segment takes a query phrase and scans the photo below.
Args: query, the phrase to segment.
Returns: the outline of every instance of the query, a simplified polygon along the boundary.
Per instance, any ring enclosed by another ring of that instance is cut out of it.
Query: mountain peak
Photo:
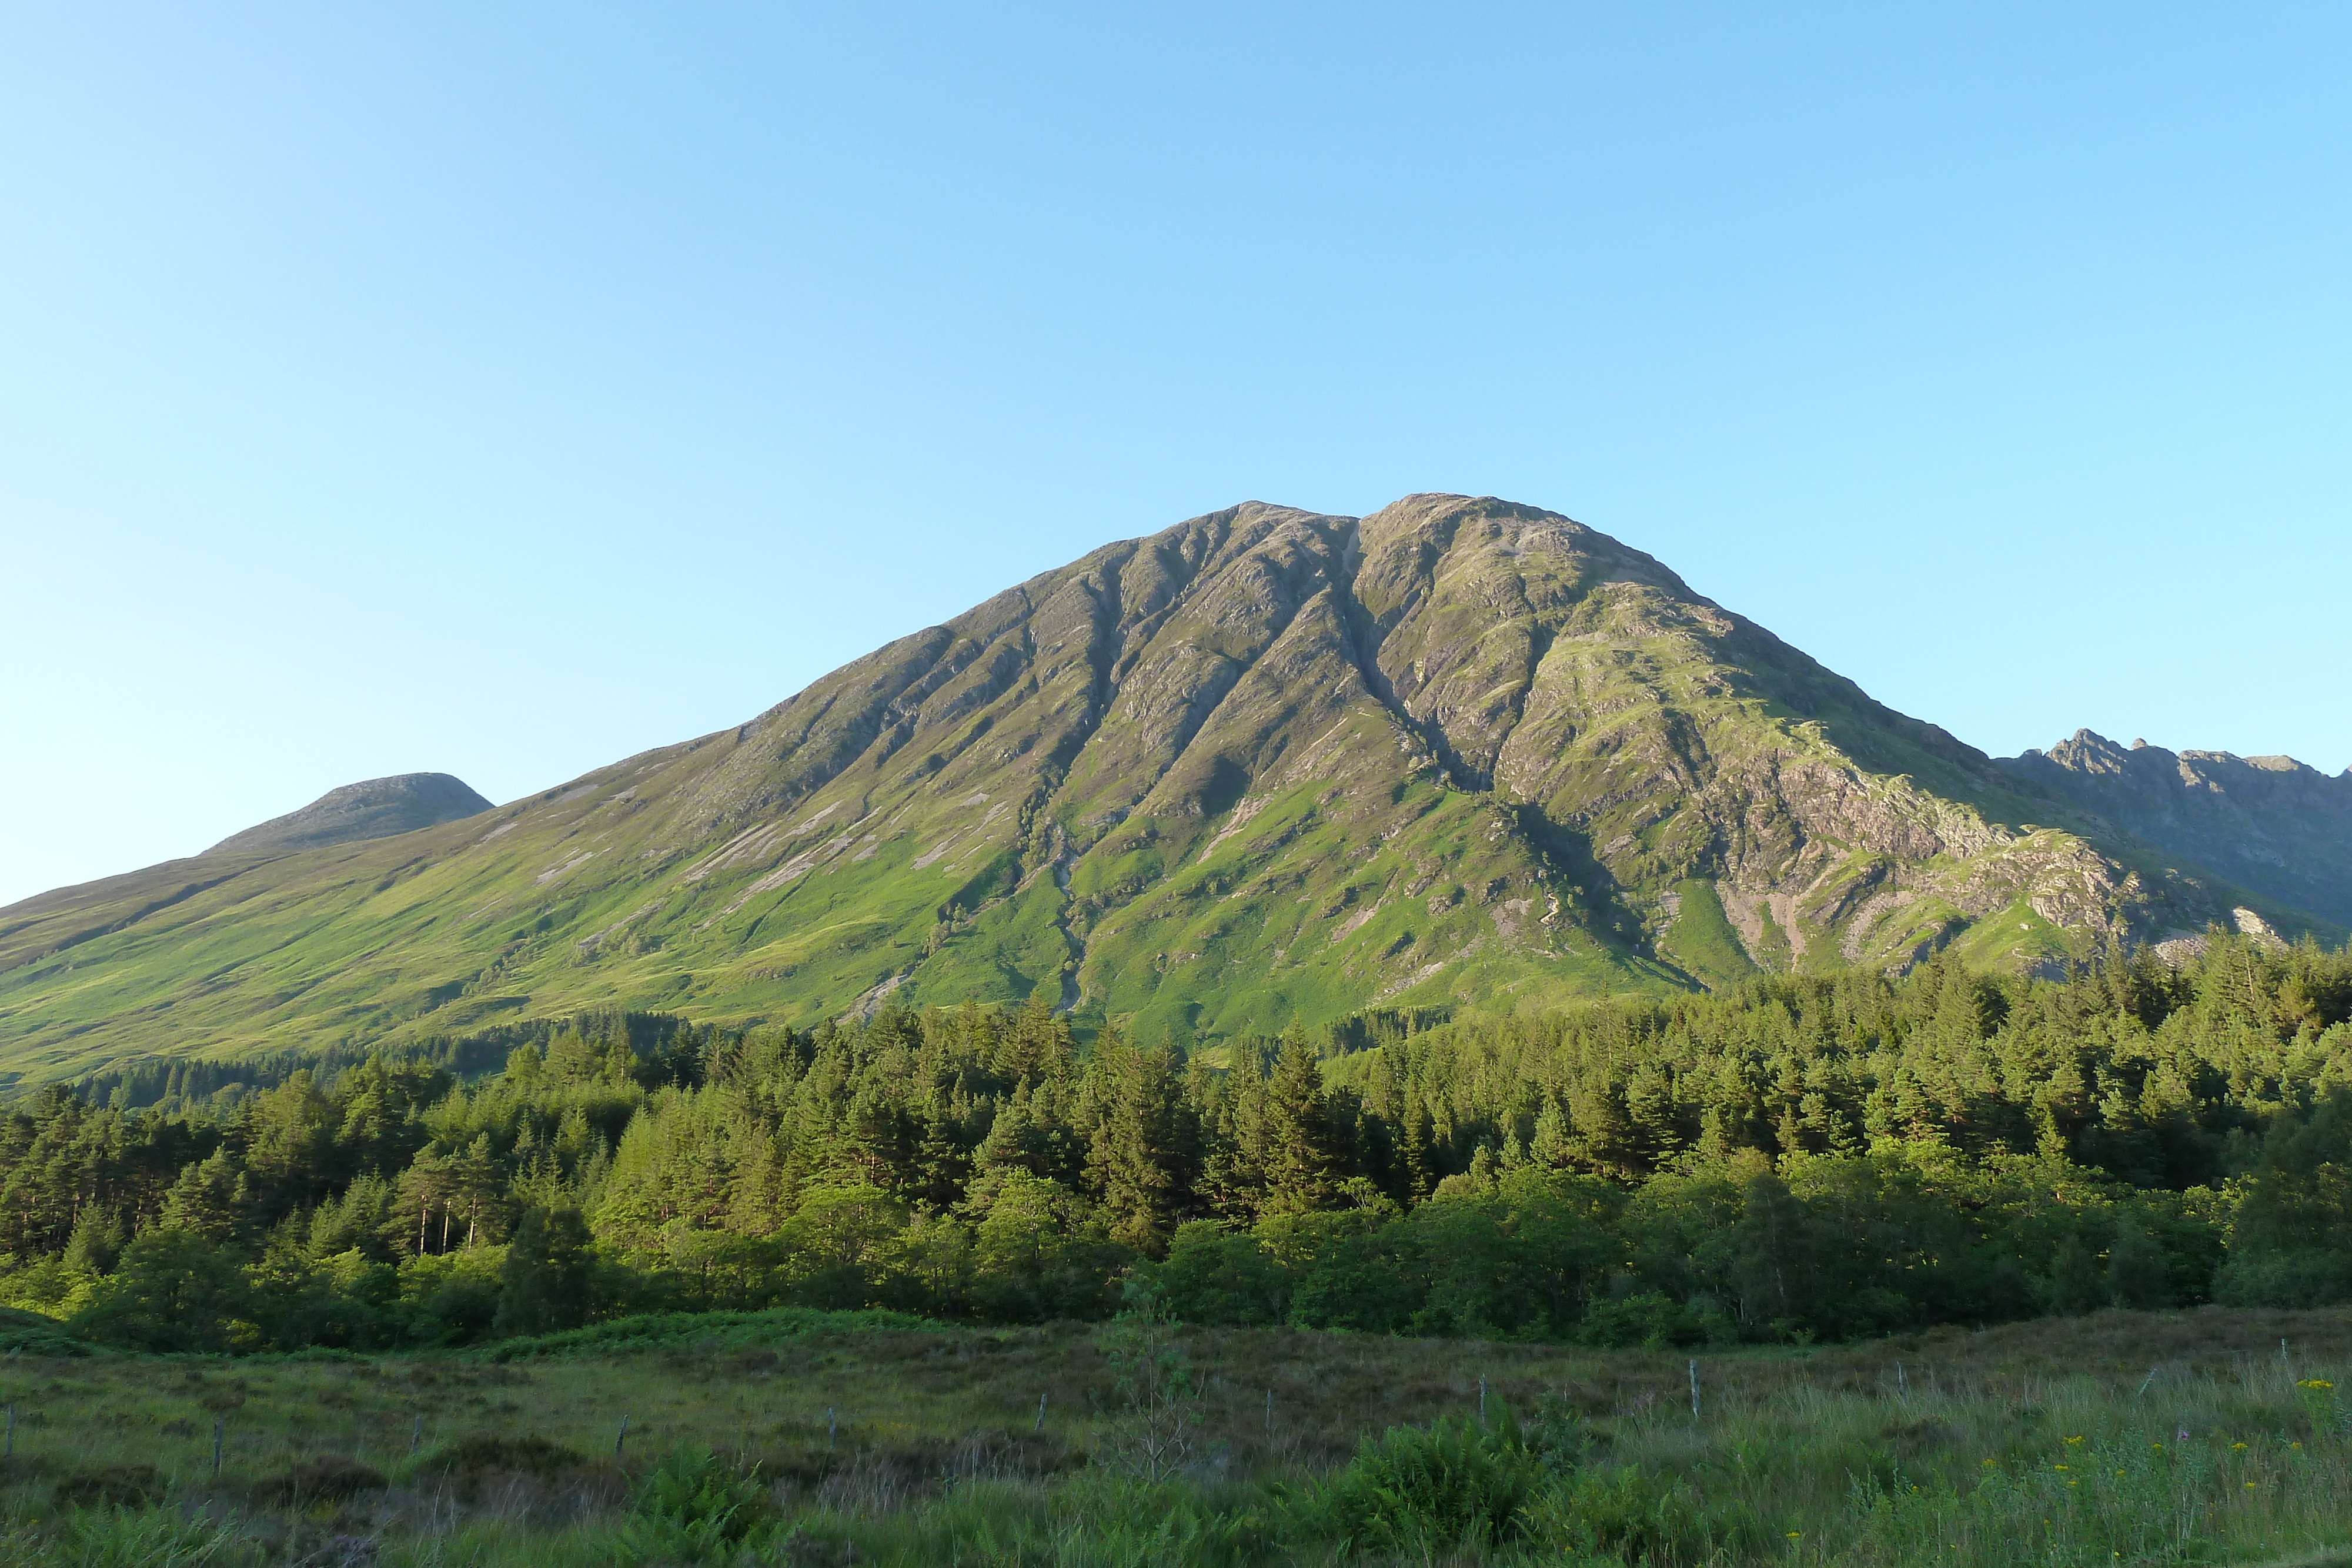
[[[2248,891],[2335,922],[2352,924],[2352,772],[2333,778],[2285,756],[2241,757],[2227,751],[2187,748],[2176,751],[2138,740],[2127,750],[2085,728],[2049,748],[2002,760],[2000,766],[2167,852],[2220,873]]]
[[[140,1050],[231,1051],[465,1030],[588,1004],[657,1008],[698,1018],[812,1022],[856,1008],[1047,998],[1150,1037],[1238,1039],[1373,1008],[1515,1005],[1737,982],[1763,969],[1907,967],[1946,948],[1976,964],[2045,969],[2105,940],[2229,917],[2194,880],[2109,859],[2053,792],[2021,789],[1973,747],[1886,706],[1761,627],[1703,598],[1658,559],[1560,514],[1493,497],[1420,492],[1360,518],[1250,501],[1100,548],[856,659],[741,725],[629,758],[465,822],[372,845],[349,841],[476,814],[489,805],[452,779],[373,780],[224,842],[230,852],[31,901],[0,917],[0,1055],[57,1076]],[[2134,755],[2086,733],[2069,745],[2116,769]]]
[[[493,804],[453,775],[424,771],[339,786],[303,808],[242,831],[213,846],[206,854],[247,853],[270,851],[288,852],[387,837],[476,815],[492,809]]]

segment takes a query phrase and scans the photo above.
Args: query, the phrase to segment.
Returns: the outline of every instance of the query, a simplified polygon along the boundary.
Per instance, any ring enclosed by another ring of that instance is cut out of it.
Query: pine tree
[[[1107,1029],[1093,1059],[1102,1073],[1104,1103],[1092,1141],[1089,1166],[1099,1204],[1108,1221],[1112,1238],[1155,1257],[1162,1255],[1182,1206],[1182,1196],[1192,1176],[1184,1104],[1172,1049],[1167,1044],[1139,1050]]]
[[[1563,1168],[1569,1165],[1570,1157],[1567,1121],[1557,1102],[1547,1096],[1537,1119],[1534,1137],[1529,1147],[1530,1159],[1543,1168]]]
[[[1262,1212],[1270,1215],[1309,1213],[1330,1206],[1341,1173],[1326,1110],[1319,1061],[1303,1030],[1294,1024],[1286,1033],[1265,1088],[1261,1165],[1265,1178]]]
[[[225,1148],[216,1150],[202,1163],[186,1166],[165,1197],[158,1222],[161,1228],[182,1230],[216,1243],[239,1238],[252,1219],[251,1184]]]
[[[100,1276],[112,1271],[124,1242],[123,1233],[119,1218],[110,1212],[88,1206],[79,1212],[64,1256],[65,1266],[77,1272]]]

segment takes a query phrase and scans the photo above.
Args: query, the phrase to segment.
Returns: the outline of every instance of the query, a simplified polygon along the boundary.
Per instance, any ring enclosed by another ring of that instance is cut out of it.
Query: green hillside
[[[1131,1017],[1142,1031],[1217,1036],[1327,1019],[1372,1005],[1534,1005],[1608,991],[1668,991],[1769,968],[1906,965],[1956,942],[1979,962],[2030,969],[2109,936],[2199,930],[2242,897],[2092,837],[2101,825],[1694,593],[1657,561],[1557,515],[1486,498],[1419,495],[1360,520],[1251,503],[1102,549],[854,662],[740,727],[636,757],[495,810],[394,837],[301,851],[215,853],[45,895],[0,911],[0,1068],[19,1082],[76,1075],[124,1055],[325,1048],[612,1005],[800,1025],[892,997],[921,1003],[1023,999],[1042,987],[1066,1008]]]

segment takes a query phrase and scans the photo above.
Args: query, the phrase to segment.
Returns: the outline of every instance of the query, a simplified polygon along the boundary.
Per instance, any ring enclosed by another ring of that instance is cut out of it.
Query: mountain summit
[[[1250,502],[1098,550],[854,662],[740,727],[635,758],[473,819],[252,862],[222,853],[0,910],[0,1064],[30,1077],[62,1076],[125,1052],[347,1044],[593,1005],[803,1021],[895,998],[928,1004],[1045,994],[1156,1032],[1226,1036],[1383,1005],[1502,1005],[1727,982],[1765,968],[1862,962],[1899,968],[1953,944],[1976,962],[2040,967],[2116,936],[2200,928],[2232,899],[1930,726],[1895,713],[1759,627],[1705,600],[1654,559],[1557,514],[1491,498],[1420,494],[1360,519]]]
[[[492,810],[494,805],[452,775],[416,772],[338,787],[304,808],[234,834],[205,852],[209,855],[265,852],[292,852],[399,834]]]

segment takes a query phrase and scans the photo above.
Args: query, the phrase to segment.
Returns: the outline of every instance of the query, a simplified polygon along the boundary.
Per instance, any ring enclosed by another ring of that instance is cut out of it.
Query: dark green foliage
[[[639,1484],[632,1497],[629,1543],[647,1557],[673,1557],[693,1562],[732,1559],[740,1550],[769,1533],[774,1523],[773,1504],[754,1469],[725,1461],[706,1447],[690,1445],[671,1450]]]
[[[578,1327],[588,1320],[593,1310],[594,1269],[589,1228],[576,1208],[546,1209],[534,1207],[528,1211],[507,1251],[500,1271],[500,1291],[494,1326],[500,1334],[543,1333]]]
[[[236,1256],[229,1248],[190,1230],[159,1228],[143,1233],[126,1249],[118,1270],[100,1283],[90,1301],[71,1322],[75,1333],[104,1343],[151,1351],[218,1351],[234,1347],[235,1323],[247,1310],[251,1293]]]
[[[1604,1003],[1526,1019],[1371,1017],[1318,1046],[1301,1030],[1211,1059],[1104,1027],[1084,1044],[1042,993],[1021,1009],[882,1010],[869,1020],[735,1031],[615,1014],[499,1034],[505,1071],[467,1085],[424,1063],[371,1057],[330,1075],[297,1071],[217,1111],[103,1109],[48,1090],[0,1113],[0,1300],[104,1343],[152,1350],[426,1346],[564,1332],[644,1313],[873,1310],[1009,1322],[1106,1316],[1138,1273],[1186,1321],[1657,1346],[1841,1338],[1934,1324],[2204,1301],[2296,1304],[2352,1301],[2352,958],[2225,937],[2180,971],[2137,954],[2053,983],[1985,977],[1942,958],[1899,982],[1872,972],[1756,979],[1727,996]]]
[[[120,1463],[79,1469],[55,1485],[54,1500],[61,1507],[88,1509],[151,1507],[163,1500],[169,1486],[164,1476],[154,1465],[143,1463]]]
[[[1577,1474],[1533,1502],[1522,1517],[1526,1533],[1552,1549],[1597,1561],[1630,1564],[1664,1564],[1707,1561],[1713,1547],[1728,1544],[1738,1554],[1734,1560],[1750,1560],[1765,1543],[1766,1531],[1737,1504],[1709,1521],[1683,1489],[1629,1466]]]
[[[1521,1511],[1550,1479],[1541,1458],[1526,1445],[1508,1410],[1498,1406],[1489,1425],[1469,1416],[1433,1422],[1425,1427],[1400,1427],[1364,1439],[1352,1462],[1328,1481],[1301,1494],[1297,1513],[1308,1532],[1334,1537],[1346,1552],[1402,1547],[1436,1548],[1493,1544],[1523,1532]]]
[[[521,1476],[544,1483],[559,1482],[587,1469],[587,1461],[577,1451],[536,1435],[478,1431],[439,1448],[424,1457],[417,1473],[436,1478],[463,1498],[477,1499],[508,1478]]]
[[[256,1500],[270,1505],[299,1510],[320,1503],[341,1501],[367,1491],[382,1490],[388,1484],[385,1477],[372,1467],[341,1455],[321,1455],[297,1462],[255,1489]]]
[[[12,1354],[48,1357],[76,1357],[90,1355],[93,1346],[64,1331],[56,1321],[38,1313],[0,1307],[0,1355]]]
[[[1282,1322],[1288,1295],[1286,1274],[1267,1249],[1252,1235],[1232,1231],[1222,1220],[1194,1220],[1179,1228],[1158,1277],[1169,1300],[1181,1303],[1181,1312],[1194,1321],[1238,1325],[1255,1325]]]
[[[640,1350],[703,1347],[731,1350],[774,1345],[816,1334],[852,1333],[937,1327],[928,1320],[889,1312],[841,1312],[788,1307],[756,1312],[665,1312],[620,1318],[562,1333],[506,1340],[476,1354],[499,1363],[548,1356],[602,1356]]]
[[[2217,1285],[2220,1299],[2233,1304],[2298,1306],[2335,1302],[2352,1298],[2352,1092],[2337,1092],[2306,1123],[2282,1121],[2274,1126],[2238,1211],[2238,1244]]]

